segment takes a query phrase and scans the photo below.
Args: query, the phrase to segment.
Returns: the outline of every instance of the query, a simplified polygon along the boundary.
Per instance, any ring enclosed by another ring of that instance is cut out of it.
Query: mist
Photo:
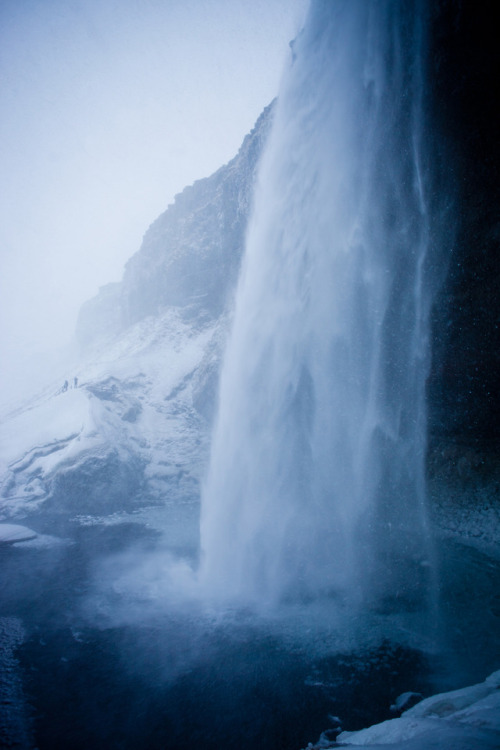
[[[39,2],[6,0],[0,7],[0,107],[3,114],[0,126],[0,242],[1,260],[0,295],[0,348],[3,400],[26,379],[31,384],[31,355],[58,349],[71,341],[79,308],[104,284],[121,279],[124,263],[139,247],[146,228],[186,185],[215,171],[232,157],[264,107],[276,94],[289,43],[296,33],[307,5],[305,0],[247,3],[224,0],[176,2],[92,0]]]
[[[1,17],[3,198],[2,207],[0,477],[0,745],[35,750],[186,750],[300,750],[342,746],[393,748],[498,748],[500,640],[499,466],[494,416],[498,411],[497,287],[498,128],[490,110],[498,46],[491,21],[471,0],[312,0],[306,15],[305,4],[146,0],[3,3]]]

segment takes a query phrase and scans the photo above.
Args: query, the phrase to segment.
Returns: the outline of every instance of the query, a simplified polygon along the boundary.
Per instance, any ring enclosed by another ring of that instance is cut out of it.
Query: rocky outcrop
[[[498,428],[500,368],[499,276],[500,238],[500,150],[497,93],[500,76],[500,51],[496,30],[496,5],[489,0],[478,3],[467,0],[442,0],[431,4],[431,32],[428,76],[432,98],[432,119],[436,136],[435,150],[442,191],[448,195],[447,213],[439,241],[448,245],[449,256],[445,277],[434,304],[432,338],[432,368],[428,384],[429,428],[428,479],[433,525],[443,533],[494,551],[498,544],[498,521],[500,517],[500,464],[498,458],[500,432]]]
[[[478,3],[467,0],[443,0],[432,4],[431,45],[429,80],[433,97],[433,117],[441,144],[439,169],[452,203],[445,229],[452,242],[447,274],[434,309],[433,332],[433,367],[429,384],[429,395],[432,442],[436,445],[449,440],[475,450],[490,449],[495,442],[498,448],[498,385],[500,381],[499,269],[500,245],[500,149],[497,93],[500,76],[500,55],[496,27],[497,5],[489,0]]]
[[[197,181],[175,197],[174,203],[154,222],[145,234],[141,248],[126,264],[123,282],[102,288],[97,296],[82,308],[77,327],[77,337],[80,343],[86,345],[103,336],[126,328],[150,315],[158,315],[167,307],[181,307],[187,319],[214,319],[224,311],[235,286],[244,246],[245,232],[251,208],[258,161],[272,120],[273,103],[264,110],[250,134],[246,136],[237,155],[210,177]]]

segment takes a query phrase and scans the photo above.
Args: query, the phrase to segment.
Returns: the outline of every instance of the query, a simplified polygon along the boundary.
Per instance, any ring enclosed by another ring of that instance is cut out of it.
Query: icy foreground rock
[[[434,748],[441,750],[455,750],[498,749],[500,745],[500,670],[492,674],[482,683],[461,689],[429,697],[404,713],[400,718],[389,720],[356,732],[342,732],[337,738],[336,742],[321,742],[308,748],[340,747],[344,746],[355,747],[375,746],[380,749],[385,748],[392,750],[430,750]]]

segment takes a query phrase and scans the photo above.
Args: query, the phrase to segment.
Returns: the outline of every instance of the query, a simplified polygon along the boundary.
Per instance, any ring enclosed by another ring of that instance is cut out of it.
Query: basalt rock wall
[[[442,183],[447,189],[449,197],[445,227],[450,249],[446,275],[434,307],[432,343],[433,355],[429,392],[431,447],[446,442],[459,446],[458,452],[469,451],[492,455],[498,447],[500,329],[499,325],[500,165],[498,98],[500,83],[500,51],[496,20],[498,5],[488,0],[443,0],[432,5],[429,73],[435,131],[441,145],[437,150]]]

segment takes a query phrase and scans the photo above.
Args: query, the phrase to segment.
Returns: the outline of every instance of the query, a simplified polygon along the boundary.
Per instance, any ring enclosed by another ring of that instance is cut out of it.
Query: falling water
[[[423,103],[424,17],[423,2],[396,0],[313,0],[305,27],[292,46],[293,58],[282,85],[273,127],[261,169],[231,332],[221,378],[219,412],[213,439],[211,461],[203,497],[201,532],[202,556],[200,576],[206,588],[216,596],[260,603],[333,595],[345,602],[386,606],[388,600],[408,603],[421,593],[426,578],[427,548],[424,472],[426,419],[425,382],[428,369],[430,293],[426,279],[429,232],[427,174],[423,137]]]

